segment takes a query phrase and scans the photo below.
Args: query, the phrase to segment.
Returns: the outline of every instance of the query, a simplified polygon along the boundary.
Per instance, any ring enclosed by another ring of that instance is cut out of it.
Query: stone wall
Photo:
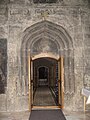
[[[73,53],[71,48],[68,54],[64,54],[66,59],[67,59],[69,54],[69,59],[68,63],[66,63],[65,68],[66,72],[69,69],[69,74],[68,73],[68,72],[65,73],[65,78],[66,82],[68,81],[70,80],[70,85],[74,85],[74,91],[68,91],[68,89],[73,87],[71,86],[66,86],[65,82],[65,95],[64,103],[65,109],[72,110],[83,110],[83,98],[81,94],[81,89],[84,87],[90,89],[90,67],[89,65],[90,57],[89,53],[90,49],[90,40],[89,42],[90,36],[90,11],[88,1],[84,2],[84,0],[78,0],[80,1],[74,0],[65,0],[61,1],[60,0],[58,4],[33,4],[33,2],[28,0],[14,0],[16,1],[12,0],[5,2],[1,2],[0,7],[0,39],[7,39],[7,57],[8,55],[7,64],[7,87],[5,93],[0,95],[0,106],[0,111],[17,111],[28,110],[28,95],[26,92],[25,83],[25,79],[23,75],[23,78],[21,72],[22,74],[21,68],[25,66],[25,62],[22,67],[21,60],[22,60],[21,55],[21,50],[23,43],[22,44],[23,39],[27,39],[22,37],[25,36],[25,31],[31,26],[39,22],[41,22],[45,20],[49,21],[64,28],[70,36],[72,40],[73,51]],[[67,81],[66,77],[71,75],[71,78],[68,77]],[[63,51],[67,51],[66,47]],[[73,72],[74,73],[70,72],[73,68]],[[24,54],[25,53],[25,49],[23,49]],[[71,65],[70,69],[68,67]],[[23,90],[22,88],[23,85]]]

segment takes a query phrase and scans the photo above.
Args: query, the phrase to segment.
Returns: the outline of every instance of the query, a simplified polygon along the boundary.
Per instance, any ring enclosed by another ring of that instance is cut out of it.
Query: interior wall
[[[73,43],[72,39],[69,35],[68,33],[63,27],[48,21],[42,21],[26,29],[28,30],[25,31],[26,35],[25,33],[26,40],[23,40],[22,45],[22,52],[24,48],[25,50],[25,45],[27,45],[25,53],[24,52],[22,53],[23,57],[23,60],[22,65],[24,62],[23,71],[25,71],[27,67],[24,66],[26,66],[25,59],[27,62],[25,55],[26,51],[28,54],[28,48],[31,52],[30,53],[31,56],[34,56],[38,54],[45,53],[47,54],[50,53],[54,54],[54,56],[56,55],[61,56],[61,54],[64,58],[65,62],[64,61],[65,77],[65,89],[64,93],[66,97],[68,95],[72,95],[72,100],[75,93],[75,83],[74,66],[74,59]],[[52,78],[52,73],[50,73],[50,82]],[[26,72],[22,72],[24,73],[24,76],[26,76]],[[29,33],[29,31],[32,31],[33,29],[33,32]],[[50,66],[50,72],[52,68]],[[67,100],[65,102],[67,105]]]
[[[64,98],[65,104],[64,103],[65,109],[72,110],[82,110],[83,108],[83,98],[81,94],[81,90],[83,87],[90,88],[90,76],[89,67],[90,59],[89,55],[90,43],[89,39],[90,37],[90,10],[88,4],[82,0],[78,2],[74,0],[72,1],[74,2],[68,2],[68,4],[66,0],[63,0],[64,3],[54,4],[49,5],[49,4],[41,6],[43,5],[37,4],[39,5],[32,5],[30,1],[28,1],[29,3],[22,2],[22,0],[15,2],[14,0],[6,3],[1,2],[0,7],[0,39],[5,38],[3,39],[7,39],[7,54],[8,58],[7,63],[7,84],[5,96],[4,94],[0,95],[1,100],[0,103],[0,111],[17,111],[28,110],[28,75],[26,71],[27,64],[25,64],[27,60],[28,53],[26,51],[32,50],[31,49],[33,47],[27,45],[29,42],[29,45],[34,41],[35,41],[39,40],[39,44],[41,40],[39,34],[40,33],[44,31],[40,27],[40,26],[45,28],[45,31],[49,31],[45,33],[45,38],[49,38],[50,43],[46,41],[46,42],[51,49],[53,45],[52,38],[55,42],[58,38],[58,42],[55,43],[58,49],[58,54],[63,55],[64,55],[65,59],[64,63],[65,69],[65,94],[65,100]],[[56,56],[57,50],[47,49],[47,52],[53,51]],[[41,14],[43,13],[48,13],[46,17]],[[57,43],[60,41],[60,42],[59,46]],[[68,37],[66,33],[70,34],[69,35]],[[30,38],[30,34],[32,38],[31,40]],[[29,41],[26,44],[25,41]],[[46,26],[48,26],[48,29],[45,27]],[[35,45],[33,42],[32,46]],[[35,48],[34,51],[30,51],[33,52],[34,54]],[[71,36],[71,40],[69,39]],[[41,24],[37,24],[40,23],[41,21]],[[44,22],[42,21],[45,20]],[[57,33],[59,32],[60,34]],[[59,36],[61,35],[62,37]]]

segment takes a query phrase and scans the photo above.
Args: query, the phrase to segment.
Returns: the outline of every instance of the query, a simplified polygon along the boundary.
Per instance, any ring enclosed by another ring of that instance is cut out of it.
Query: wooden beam
[[[30,66],[31,66],[30,63],[30,53],[28,53],[28,77],[29,89],[29,111],[31,111],[31,99],[30,86],[30,75],[31,71]]]
[[[63,67],[64,63],[64,59],[65,58],[61,57],[61,93],[62,105],[62,109],[64,105],[64,65]]]
[[[86,97],[84,95],[84,113],[86,109]]]

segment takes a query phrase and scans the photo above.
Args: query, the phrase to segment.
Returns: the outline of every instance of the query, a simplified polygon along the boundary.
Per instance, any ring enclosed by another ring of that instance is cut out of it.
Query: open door
[[[63,57],[60,57],[58,61],[58,104],[60,108],[63,108],[64,106],[64,70],[63,61]]]
[[[33,61],[31,59],[31,106],[33,106]]]
[[[28,73],[29,87],[29,110],[30,112],[33,104],[33,61],[31,60],[30,53],[28,56]]]

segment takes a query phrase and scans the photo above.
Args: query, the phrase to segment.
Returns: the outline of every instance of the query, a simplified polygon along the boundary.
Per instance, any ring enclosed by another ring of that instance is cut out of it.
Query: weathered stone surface
[[[2,38],[7,39],[7,53],[8,57],[7,62],[7,89],[4,95],[0,95],[0,111],[14,111],[27,110],[29,105],[28,100],[28,66],[27,61],[28,63],[27,55],[28,57],[28,51],[30,51],[31,49],[32,56],[37,54],[46,52],[47,53],[54,53],[54,55],[64,56],[64,67],[65,69],[64,74],[65,82],[64,86],[65,88],[64,97],[65,109],[72,110],[82,110],[83,106],[83,102],[81,94],[80,95],[82,87],[86,87],[86,88],[90,89],[90,54],[89,56],[90,50],[90,15],[89,0],[59,0],[58,3],[52,4],[35,4],[34,5],[33,0],[14,0],[6,1],[6,2],[2,0],[0,2],[0,39]],[[48,65],[47,61],[44,65]],[[41,40],[46,39],[43,41]]]
[[[7,111],[7,104],[6,100],[7,98],[5,94],[1,94],[0,97],[0,111]]]

